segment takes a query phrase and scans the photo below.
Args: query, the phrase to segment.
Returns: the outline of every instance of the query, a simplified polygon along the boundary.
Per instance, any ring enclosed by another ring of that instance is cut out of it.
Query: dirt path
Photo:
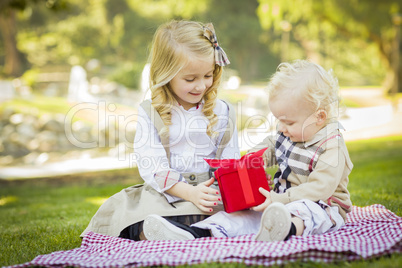
[[[355,112],[354,118],[350,124],[350,129],[346,128],[344,135],[345,140],[349,141],[398,135],[402,135],[402,99],[398,99],[396,106],[393,106],[391,100],[385,96],[381,88],[353,88],[351,89],[345,89],[341,90],[341,94],[342,98],[352,101],[362,107],[354,109],[350,107],[349,112]],[[362,121],[366,121],[366,125],[365,127]],[[364,127],[355,127],[360,124]]]
[[[390,99],[385,96],[382,88],[361,88],[355,87],[357,88],[349,88],[341,89],[340,92],[342,98],[349,100],[357,104],[362,107],[370,107],[375,106],[386,105],[390,104]]]
[[[374,126],[358,129],[347,131],[343,135],[346,141],[360,140],[367,139],[383,137],[399,135],[402,135],[402,106],[400,105],[398,111],[394,113],[390,121],[384,124],[381,124]]]

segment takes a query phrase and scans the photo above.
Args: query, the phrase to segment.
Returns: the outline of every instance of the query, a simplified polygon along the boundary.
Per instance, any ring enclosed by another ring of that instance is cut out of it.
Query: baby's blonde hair
[[[268,88],[270,100],[274,100],[279,94],[298,94],[304,98],[308,102],[312,104],[312,108],[316,111],[323,108],[327,113],[327,120],[336,119],[338,116],[338,106],[340,101],[338,80],[333,74],[332,70],[327,72],[324,68],[319,65],[307,60],[297,60],[291,63],[281,63],[278,67],[277,72],[272,77],[268,85]]]
[[[192,21],[171,21],[159,27],[154,36],[150,56],[150,84],[152,104],[160,115],[166,127],[161,131],[160,135],[167,135],[171,121],[171,110],[175,101],[174,95],[170,87],[169,83],[188,62],[191,57],[202,59],[214,58],[214,49],[213,45],[203,34],[203,24]],[[207,89],[203,97],[205,101],[202,112],[209,121],[207,128],[207,134],[210,136],[216,134],[212,129],[218,120],[217,115],[213,112],[216,102],[217,94],[217,90],[221,80],[222,72],[222,67],[216,64],[213,74],[213,83],[211,87]]]

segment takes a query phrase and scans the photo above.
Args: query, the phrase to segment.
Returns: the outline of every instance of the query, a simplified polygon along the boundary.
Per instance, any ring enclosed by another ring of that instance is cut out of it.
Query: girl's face
[[[174,94],[176,99],[182,107],[186,110],[188,110],[192,107],[196,106],[202,99],[207,89],[211,87],[213,83],[213,73],[215,66],[213,56],[208,60],[202,60],[195,58],[191,59],[187,65],[170,81],[170,86]]]
[[[323,126],[323,121],[318,118],[319,115],[308,103],[297,96],[289,96],[279,95],[273,100],[269,100],[269,106],[273,115],[279,120],[277,130],[281,132],[293,142],[305,142],[310,140]]]

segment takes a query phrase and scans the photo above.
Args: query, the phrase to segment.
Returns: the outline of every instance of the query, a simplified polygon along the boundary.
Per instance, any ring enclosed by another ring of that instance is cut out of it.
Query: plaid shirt
[[[274,177],[274,189],[271,193],[271,198],[272,202],[280,202],[285,204],[305,198],[316,202],[321,200],[331,205],[337,205],[340,209],[340,214],[345,218],[352,205],[347,187],[349,175],[353,166],[343,139],[339,131],[341,127],[338,121],[329,124],[318,132],[315,135],[309,142],[293,142],[282,133],[278,133],[275,137],[270,136],[265,139],[263,143],[271,149],[275,156],[278,169]],[[272,158],[267,162],[275,163]]]
[[[325,150],[323,146],[325,144],[317,144],[309,146],[305,146],[305,143],[298,142],[292,142],[289,137],[284,136],[283,133],[277,133],[277,136],[275,146],[275,154],[278,166],[279,166],[278,170],[275,174],[274,179],[274,191],[278,193],[283,193],[292,186],[288,178],[291,173],[292,172],[298,175],[305,176],[309,176],[316,164],[319,157]],[[336,138],[340,138],[340,134],[331,136],[329,139]]]

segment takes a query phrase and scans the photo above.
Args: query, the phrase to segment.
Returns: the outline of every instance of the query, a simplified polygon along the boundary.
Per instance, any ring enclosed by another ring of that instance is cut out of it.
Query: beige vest
[[[147,216],[151,214],[156,214],[162,216],[193,215],[210,215],[224,209],[222,204],[214,208],[213,213],[206,213],[200,210],[192,203],[188,201],[181,201],[169,204],[164,195],[161,194],[145,183],[146,184],[135,185],[122,190],[109,198],[101,206],[91,220],[88,226],[80,236],[84,236],[88,231],[117,237],[124,228],[138,222],[142,221]],[[227,103],[229,113],[229,119],[226,129],[216,153],[216,159],[220,158],[225,147],[230,140],[235,129],[235,125],[236,119],[234,110],[232,106]],[[148,99],[140,104],[154,124],[158,132],[164,127],[163,121]],[[182,173],[183,177],[191,184],[196,185],[205,181],[211,177],[211,171],[202,173]],[[160,138],[165,150],[169,160],[170,158],[170,153],[169,136]]]

